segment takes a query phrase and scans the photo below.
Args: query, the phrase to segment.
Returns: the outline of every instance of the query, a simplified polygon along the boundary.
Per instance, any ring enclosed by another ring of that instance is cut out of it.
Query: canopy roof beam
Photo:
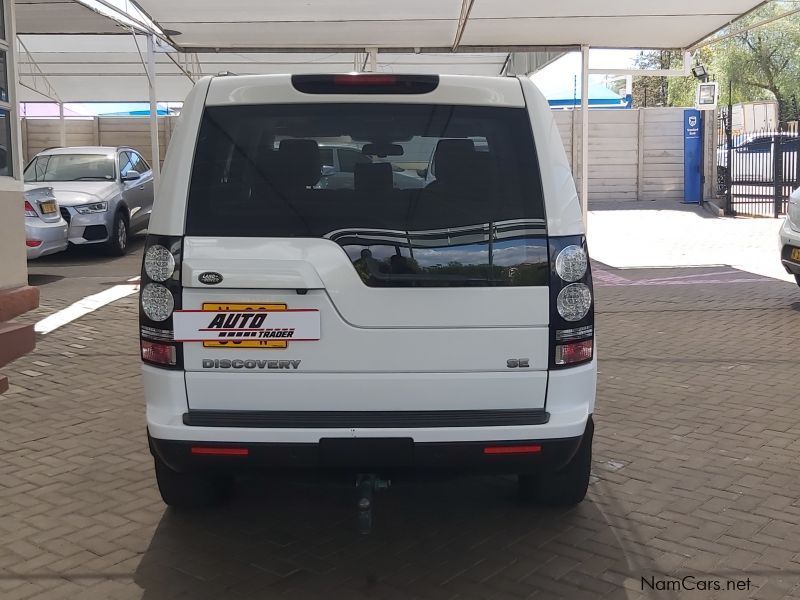
[[[474,4],[474,0],[462,0],[462,4],[457,29],[451,51],[456,52],[459,46],[471,12]]]
[[[30,72],[26,73],[18,72],[19,84],[36,92],[49,99],[61,104],[62,102],[56,90],[31,53],[22,41],[17,37],[18,48],[24,53],[28,60],[27,64],[17,60],[18,67],[25,64],[30,66]],[[31,84],[27,84],[21,81],[23,76],[27,76],[31,78]],[[45,87],[44,91],[37,87],[37,81],[42,81]]]
[[[408,46],[382,46],[377,49],[379,53],[406,54],[479,53],[537,52],[563,52],[580,51],[580,44],[562,46],[539,46],[531,45],[517,46],[513,45],[493,46],[471,46],[459,45],[454,51],[452,46],[420,46],[416,47]],[[182,47],[171,42],[171,45],[186,52],[193,52],[199,54],[216,54],[233,53],[237,54],[256,53],[312,53],[327,54],[364,52],[365,48],[361,46],[322,47],[318,46],[304,47],[202,47]]]
[[[690,49],[693,51],[701,49],[708,46],[737,36],[762,27],[766,26],[790,16],[800,13],[800,6],[786,11],[780,14],[760,21],[750,26],[727,33],[721,36],[714,37],[693,45]],[[733,22],[728,26],[733,26]]]

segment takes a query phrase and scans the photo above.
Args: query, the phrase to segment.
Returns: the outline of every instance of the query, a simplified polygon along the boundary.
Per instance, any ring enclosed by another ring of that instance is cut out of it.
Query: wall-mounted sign
[[[707,82],[698,84],[695,107],[699,110],[715,110],[718,102],[718,82]]]

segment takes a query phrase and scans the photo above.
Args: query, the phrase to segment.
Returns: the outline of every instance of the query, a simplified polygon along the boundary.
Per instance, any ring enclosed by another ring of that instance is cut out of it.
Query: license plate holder
[[[790,260],[800,263],[800,248],[792,248],[792,250],[790,256]]]
[[[319,456],[321,465],[329,467],[355,467],[359,468],[380,467],[395,467],[412,466],[414,459],[414,443],[412,438],[321,438],[319,444]]]
[[[239,340],[237,341],[203,341],[203,347],[208,348],[249,349],[286,349],[288,346],[288,342],[280,340]],[[285,310],[289,307],[284,303],[259,302],[251,303],[225,303],[215,302],[213,303],[203,303],[202,310]]]
[[[57,213],[56,205],[54,201],[46,201],[44,202],[40,202],[40,208],[43,215],[49,215]]]

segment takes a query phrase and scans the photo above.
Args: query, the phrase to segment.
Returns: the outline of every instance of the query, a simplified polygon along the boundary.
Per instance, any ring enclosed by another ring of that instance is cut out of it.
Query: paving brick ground
[[[520,598],[800,598],[800,421],[797,356],[800,333],[800,288],[778,281],[717,282],[741,278],[690,271],[605,271],[598,281],[600,377],[593,479],[588,500],[572,510],[535,510],[518,505],[511,479],[477,479],[398,486],[378,498],[376,531],[365,539],[354,532],[352,489],[338,485],[259,481],[245,482],[236,501],[225,509],[181,514],[164,509],[156,490],[144,433],[134,297],[119,301],[45,336],[35,352],[7,369],[13,388],[0,399],[0,599],[110,599],[425,598],[503,599]],[[674,578],[685,578],[750,581],[749,592],[677,592]],[[666,284],[655,279],[699,275],[717,283]],[[672,590],[642,590],[642,576]]]

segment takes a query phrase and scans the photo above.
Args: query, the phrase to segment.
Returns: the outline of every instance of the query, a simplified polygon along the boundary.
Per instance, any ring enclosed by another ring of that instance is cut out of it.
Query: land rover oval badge
[[[198,277],[199,282],[208,285],[214,285],[218,284],[223,281],[223,276],[217,272],[202,272]]]

